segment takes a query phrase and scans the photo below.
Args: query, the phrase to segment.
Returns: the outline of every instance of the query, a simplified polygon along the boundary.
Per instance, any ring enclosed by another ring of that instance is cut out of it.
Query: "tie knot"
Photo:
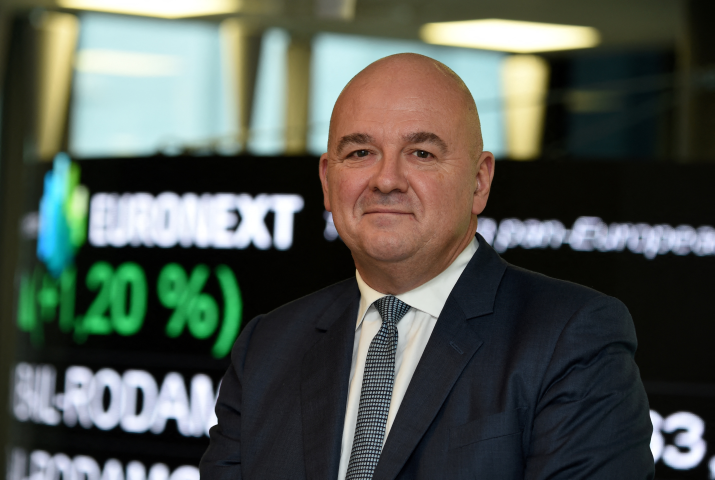
[[[395,297],[390,295],[391,296],[386,296],[379,299],[374,303],[383,321],[383,323],[388,324],[396,325],[399,321],[409,310],[410,306]]]

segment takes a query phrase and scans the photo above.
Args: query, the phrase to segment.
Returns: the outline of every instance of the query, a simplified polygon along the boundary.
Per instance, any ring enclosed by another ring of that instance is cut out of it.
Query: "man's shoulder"
[[[480,245],[478,250],[454,289],[459,298],[471,297],[468,301],[460,300],[460,304],[468,310],[478,311],[493,310],[497,315],[511,312],[520,317],[547,314],[551,319],[569,317],[584,306],[597,305],[609,305],[627,313],[625,306],[618,300],[592,288],[565,280],[558,279],[511,264],[503,259],[499,255],[481,236],[477,235]]]
[[[354,293],[359,292],[355,277],[349,278],[299,298],[283,305],[266,314],[263,318],[295,318],[307,315],[314,318],[322,313],[335,304],[336,301],[349,302],[352,300],[358,301],[359,297],[352,298]]]
[[[628,313],[625,305],[619,300],[592,288],[569,281],[550,277],[546,275],[508,264],[499,289],[499,296],[503,302],[518,305],[522,308],[533,308],[544,313],[548,312],[556,317],[571,316],[585,307],[598,305],[607,306]]]
[[[317,326],[323,317],[331,316],[332,310],[339,309],[344,309],[359,301],[359,292],[356,279],[352,277],[292,301],[258,317],[253,321],[258,323],[254,326],[257,330],[270,331],[274,334],[292,334],[291,330]]]
[[[629,350],[634,351],[636,343],[635,329],[632,318],[626,306],[619,300],[589,287],[571,282],[554,278],[518,267],[508,265],[505,271],[495,299],[493,312],[496,323],[510,331],[518,331],[521,338],[531,339],[531,344],[549,352],[555,352],[560,341],[565,349],[584,352],[592,350],[597,353],[600,349],[612,344],[626,345]]]
[[[323,321],[335,320],[338,316],[336,312],[342,313],[348,308],[356,305],[359,300],[359,292],[355,278],[353,277],[294,300],[255,318],[243,330],[234,349],[266,353],[270,354],[277,348],[281,348],[285,357],[286,352],[294,350],[299,351],[308,344],[312,342],[311,338]]]
[[[566,280],[551,277],[544,274],[510,264],[507,265],[503,281],[506,287],[519,290],[523,293],[530,293],[539,295],[560,296],[564,296],[575,300],[588,299],[599,296],[604,296],[606,295],[590,287]]]

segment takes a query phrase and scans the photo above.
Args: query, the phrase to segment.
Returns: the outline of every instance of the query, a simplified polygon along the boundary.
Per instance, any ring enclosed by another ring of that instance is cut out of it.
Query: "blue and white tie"
[[[367,354],[360,398],[355,434],[346,476],[346,480],[370,480],[378,463],[383,444],[393,388],[395,372],[395,356],[398,339],[397,324],[411,307],[393,296],[387,296],[381,298],[374,303],[382,319],[382,325],[370,344]]]

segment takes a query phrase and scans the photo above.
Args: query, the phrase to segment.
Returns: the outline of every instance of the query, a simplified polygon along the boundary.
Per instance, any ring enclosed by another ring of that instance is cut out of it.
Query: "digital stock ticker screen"
[[[25,210],[20,228],[14,331],[16,350],[11,379],[10,426],[7,480],[43,479],[132,480],[198,480],[198,462],[208,443],[208,430],[216,421],[213,409],[232,346],[241,329],[253,317],[354,274],[352,258],[336,232],[330,214],[324,210],[315,158],[185,157],[72,161],[61,154],[52,165],[27,165]],[[488,207],[479,220],[479,232],[508,262],[555,277],[580,283],[622,299],[633,315],[639,339],[637,359],[649,397],[654,432],[651,443],[658,478],[715,478],[715,348],[715,306],[710,299],[715,259],[715,197],[707,185],[713,169],[602,163],[499,163]]]
[[[11,412],[13,419],[8,478],[71,478],[145,480],[198,480],[197,464],[208,443],[208,430],[216,421],[213,410],[222,375],[227,368],[230,350],[242,326],[254,316],[354,274],[351,256],[326,219],[314,161],[308,169],[304,160],[258,159],[144,159],[73,162],[60,156],[52,166],[28,168],[29,205],[22,224],[23,245],[17,279],[17,360],[14,366]]]

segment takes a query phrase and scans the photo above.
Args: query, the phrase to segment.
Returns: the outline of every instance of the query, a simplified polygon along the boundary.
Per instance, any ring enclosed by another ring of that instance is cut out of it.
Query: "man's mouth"
[[[385,214],[406,215],[410,215],[411,213],[412,212],[390,209],[372,209],[364,212],[365,215],[374,214]]]

